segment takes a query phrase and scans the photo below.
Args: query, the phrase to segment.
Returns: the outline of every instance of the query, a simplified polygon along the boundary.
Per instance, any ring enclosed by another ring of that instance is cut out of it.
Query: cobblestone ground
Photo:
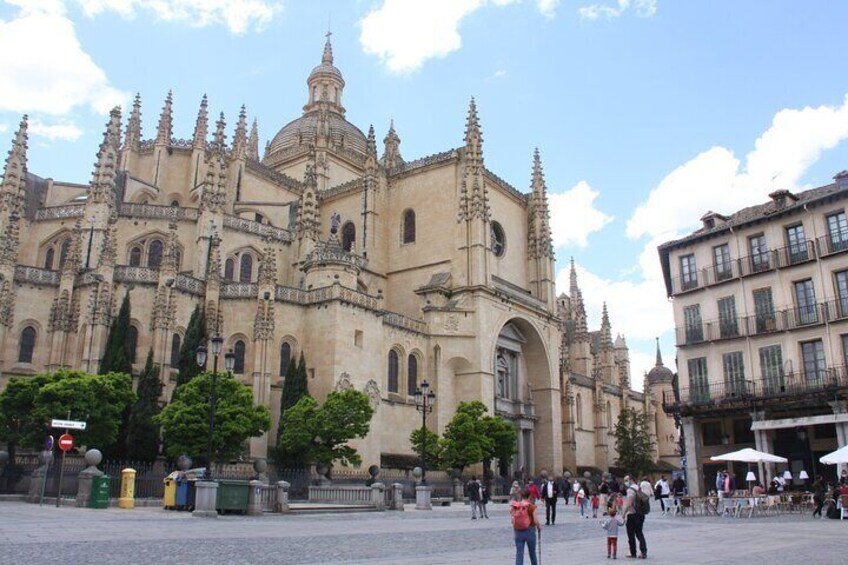
[[[490,505],[490,520],[471,520],[468,507],[454,506],[429,512],[415,511],[411,505],[403,512],[244,517],[227,516],[216,519],[198,519],[187,513],[168,512],[155,508],[93,510],[0,502],[0,564],[205,564],[215,563],[334,564],[372,563],[385,564],[513,564],[514,548],[506,505]],[[779,565],[845,564],[848,553],[848,521],[815,520],[804,514],[754,518],[664,517],[655,512],[648,516],[645,529],[651,561],[680,564],[735,563]],[[543,563],[606,563],[604,532],[596,519],[581,519],[571,507],[560,507],[557,525],[543,528],[542,543]],[[619,559],[627,553],[626,534],[619,538]]]

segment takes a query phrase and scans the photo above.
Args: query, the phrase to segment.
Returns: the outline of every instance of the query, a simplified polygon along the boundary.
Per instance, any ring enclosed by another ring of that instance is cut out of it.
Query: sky
[[[406,161],[461,145],[469,99],[475,97],[482,126],[486,167],[522,191],[529,191],[533,149],[539,147],[550,197],[559,293],[568,290],[569,259],[574,258],[592,329],[598,329],[603,301],[607,301],[614,333],[623,333],[630,348],[634,388],[654,363],[655,338],[659,337],[666,365],[675,370],[672,307],[665,294],[656,246],[698,228],[700,218],[708,209],[724,214],[764,200],[773,189],[801,190],[829,183],[834,174],[848,167],[848,75],[845,71],[844,24],[848,19],[848,2],[821,0],[355,0],[0,0],[0,138],[10,143],[22,113],[30,116],[29,169],[37,175],[87,184],[109,109],[117,103],[127,110],[136,91],[142,96],[143,137],[152,137],[166,92],[174,91],[174,136],[190,138],[201,96],[208,93],[211,112],[224,112],[232,129],[242,103],[259,124],[260,148],[285,124],[300,115],[307,96],[306,77],[320,59],[326,32],[331,29],[335,63],[344,75],[347,118],[365,132],[371,123],[381,140],[393,119]]]

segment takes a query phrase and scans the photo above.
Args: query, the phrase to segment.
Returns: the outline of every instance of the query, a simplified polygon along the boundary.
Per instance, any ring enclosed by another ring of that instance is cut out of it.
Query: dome
[[[302,145],[309,146],[317,136],[319,123],[319,112],[310,112],[290,122],[281,128],[271,142],[266,159],[271,159],[274,154]],[[361,154],[364,158],[367,147],[367,139],[362,131],[339,114],[328,111],[327,116],[329,138],[335,144]]]
[[[669,369],[664,366],[661,355],[658,337],[657,339],[656,365],[646,375],[647,384],[650,386],[659,384],[672,383],[674,373]]]

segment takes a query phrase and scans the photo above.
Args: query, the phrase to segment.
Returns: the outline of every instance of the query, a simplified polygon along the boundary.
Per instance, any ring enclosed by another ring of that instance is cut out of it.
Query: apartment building
[[[747,465],[715,465],[710,456],[749,446],[786,457],[789,465],[767,465],[754,469],[761,482],[788,469],[798,484],[803,471],[809,476],[834,476],[837,468],[820,465],[818,457],[848,442],[848,220],[848,170],[836,175],[832,184],[793,194],[785,189],[770,193],[770,201],[726,215],[709,212],[701,218],[703,226],[686,237],[660,245],[659,252],[668,296],[673,299],[677,351],[678,387],[663,398],[663,410],[680,417],[686,445],[685,463],[691,492],[697,496],[713,488],[717,470],[727,468],[736,475],[738,484],[745,484]]]

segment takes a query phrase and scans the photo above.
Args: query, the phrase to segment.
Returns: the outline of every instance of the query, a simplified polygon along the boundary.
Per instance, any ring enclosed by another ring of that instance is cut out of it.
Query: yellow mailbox
[[[121,471],[121,489],[118,504],[119,508],[131,509],[134,508],[134,499],[136,470],[129,468],[127,468]]]

